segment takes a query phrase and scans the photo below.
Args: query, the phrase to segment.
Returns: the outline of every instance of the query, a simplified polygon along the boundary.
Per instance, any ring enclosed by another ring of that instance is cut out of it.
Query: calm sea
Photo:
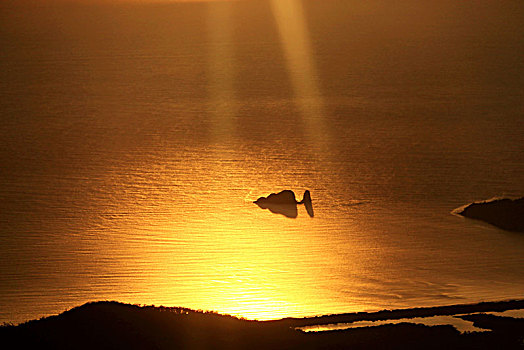
[[[524,3],[520,1],[261,1],[142,4],[81,4],[3,0],[0,15],[0,322],[18,322],[60,312],[88,301],[103,300],[196,308],[260,319],[471,302],[524,297],[524,236],[450,214],[453,209],[476,200],[524,194]],[[261,209],[251,201],[283,189],[293,189],[300,199],[304,190],[311,190],[315,217],[309,217],[301,205],[296,220]]]

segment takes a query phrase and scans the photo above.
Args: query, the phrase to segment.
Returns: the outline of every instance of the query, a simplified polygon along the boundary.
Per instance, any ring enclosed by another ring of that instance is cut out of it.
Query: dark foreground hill
[[[298,326],[314,323],[349,322],[354,320],[411,317],[428,314],[434,315],[523,308],[524,300],[516,301],[405,310],[350,314],[300,319],[289,319],[262,322],[239,319],[234,317],[179,308],[145,307],[114,302],[103,302],[89,303],[58,315],[24,323],[17,326],[0,326],[0,346],[12,348],[53,349],[274,349],[456,349],[524,349],[524,320],[490,315],[478,314],[471,316],[473,321],[494,330],[487,332],[460,333],[451,326],[427,326],[404,323],[339,331],[305,333],[294,328]]]

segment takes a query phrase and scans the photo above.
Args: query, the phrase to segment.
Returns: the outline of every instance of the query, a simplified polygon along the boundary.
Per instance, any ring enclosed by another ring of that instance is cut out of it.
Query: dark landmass
[[[517,319],[510,317],[497,316],[493,315],[485,314],[473,314],[469,315],[457,316],[465,320],[471,321],[475,327],[494,330],[502,334],[507,333],[511,336],[511,334],[515,334],[522,331],[524,328],[524,319]],[[521,340],[524,340],[524,337],[521,337]],[[524,342],[522,345],[524,346]]]
[[[523,349],[524,328],[520,319],[479,314],[463,316],[493,331],[461,333],[451,326],[427,326],[407,323],[322,332],[302,332],[294,328],[308,323],[318,324],[322,321],[357,319],[382,319],[388,315],[397,318],[425,315],[450,314],[466,312],[499,311],[523,307],[524,300],[512,301],[455,306],[361,313],[299,319],[290,318],[274,321],[250,321],[230,316],[187,309],[132,305],[115,302],[99,302],[86,304],[58,315],[27,322],[16,326],[8,325],[0,327],[0,345],[9,345],[13,348],[58,349],[274,349],[493,349]]]
[[[497,199],[483,202],[473,203],[464,208],[459,214],[466,217],[483,221],[506,230],[513,231],[524,232],[524,197],[522,198],[513,200],[511,199]]]
[[[267,197],[261,197],[253,202],[263,209],[269,209],[273,213],[283,215],[290,218],[296,218],[298,215],[297,204],[304,204],[310,217],[314,216],[310,191],[306,190],[304,193],[303,200],[299,202],[296,199],[294,192],[290,190],[284,190],[278,193],[272,193]]]
[[[466,314],[486,312],[501,312],[509,310],[513,310],[524,309],[524,299],[514,300],[490,302],[484,302],[473,304],[459,304],[447,306],[425,307],[407,309],[389,310],[385,310],[374,312],[365,312],[349,313],[302,318],[287,318],[268,322],[276,322],[285,324],[294,327],[298,327],[314,325],[321,325],[339,323],[347,323],[359,321],[367,321],[388,320],[420,317],[443,316],[449,316],[461,314]]]

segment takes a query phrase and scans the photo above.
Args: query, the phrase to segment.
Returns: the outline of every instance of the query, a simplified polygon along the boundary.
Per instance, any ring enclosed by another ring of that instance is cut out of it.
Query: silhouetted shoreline
[[[524,232],[524,197],[517,199],[497,199],[472,203],[462,209],[458,214],[468,218],[477,219],[506,230],[513,231]]]
[[[338,348],[365,349],[398,349],[413,348],[436,349],[491,349],[495,348],[522,349],[524,336],[524,319],[482,314],[480,312],[502,311],[524,308],[524,299],[506,301],[396,310],[387,310],[367,313],[363,312],[303,318],[289,318],[271,321],[253,321],[220,314],[175,307],[140,306],[107,301],[88,303],[65,312],[59,315],[26,322],[17,326],[7,325],[0,328],[0,341],[4,344],[15,344],[18,348],[89,349],[289,349],[329,349]],[[331,331],[306,333],[295,329],[300,326],[368,320],[378,320],[432,316],[436,315],[458,315],[492,331],[460,333],[450,325],[429,326],[407,323]]]

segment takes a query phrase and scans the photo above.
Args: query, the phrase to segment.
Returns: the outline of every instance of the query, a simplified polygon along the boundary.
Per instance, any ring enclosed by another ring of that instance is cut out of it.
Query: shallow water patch
[[[489,330],[473,326],[473,322],[465,320],[452,316],[434,316],[430,317],[424,317],[406,318],[390,320],[364,321],[358,321],[350,323],[342,323],[308,326],[295,328],[304,332],[317,332],[339,330],[343,330],[355,328],[369,327],[405,323],[423,324],[427,326],[450,325],[454,327],[462,333],[467,332],[480,332],[489,331]]]
[[[518,309],[514,310],[508,310],[500,312],[488,312],[487,314],[498,316],[506,317],[519,318],[524,318],[524,309]]]

